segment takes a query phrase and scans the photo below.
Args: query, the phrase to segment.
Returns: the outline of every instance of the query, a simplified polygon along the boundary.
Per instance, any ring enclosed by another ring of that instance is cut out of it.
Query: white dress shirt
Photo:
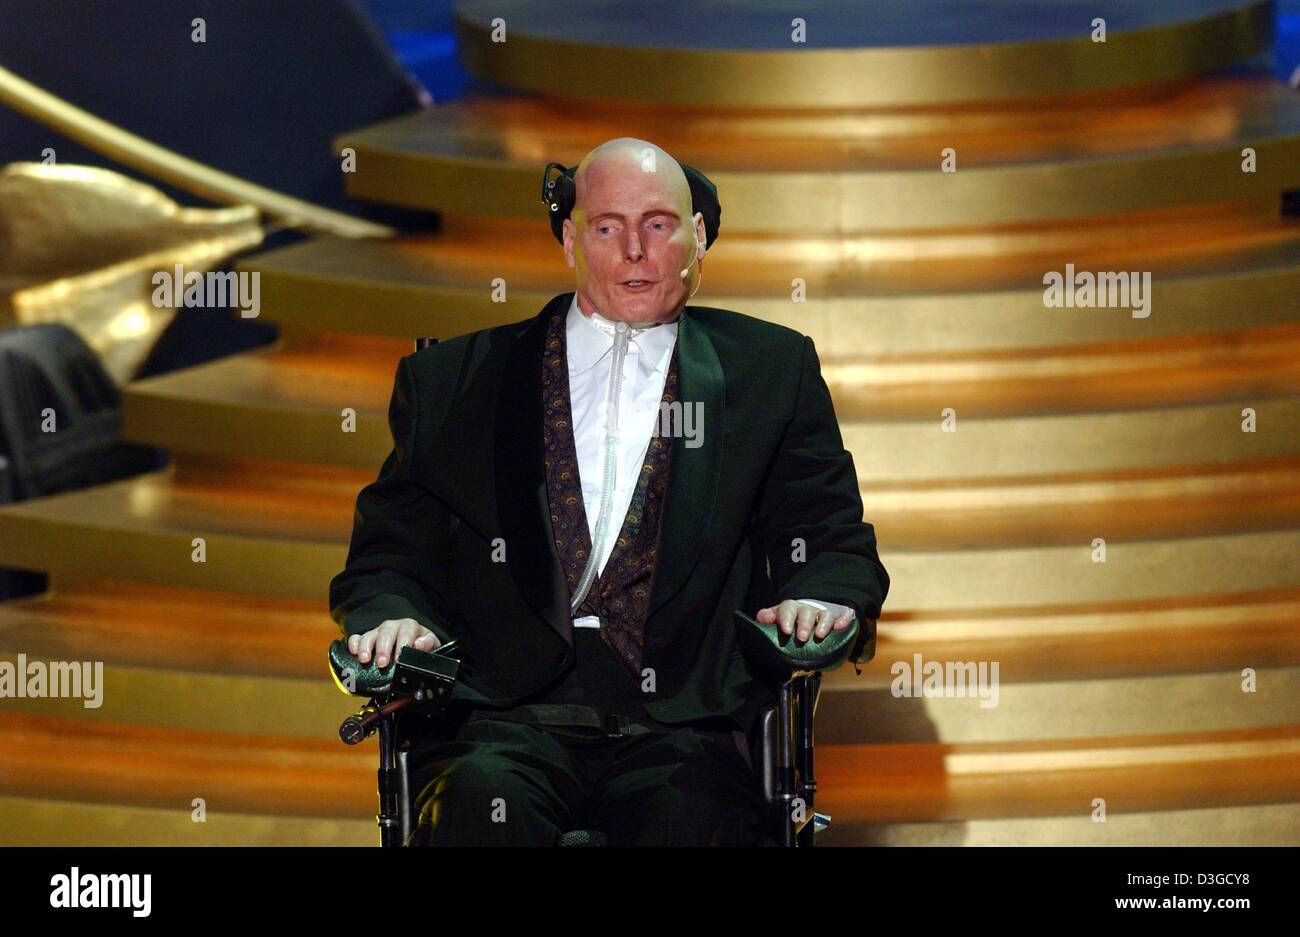
[[[678,322],[660,324],[631,334],[623,364],[623,380],[619,402],[619,435],[616,477],[607,541],[597,561],[602,572],[615,544],[633,495],[650,442],[658,422],[663,392],[677,338]],[[567,363],[575,448],[588,527],[594,545],[603,476],[604,423],[613,353],[615,323],[594,312],[590,318],[581,311],[575,294],[566,319]],[[806,604],[833,609],[837,615],[854,613],[845,606],[800,598]],[[573,622],[578,627],[599,627],[599,620],[589,616]]]

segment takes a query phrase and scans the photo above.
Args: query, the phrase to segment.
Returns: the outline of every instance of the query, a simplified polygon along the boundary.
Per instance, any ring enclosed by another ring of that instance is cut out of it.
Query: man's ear
[[[576,264],[575,253],[576,231],[576,224],[569,218],[565,218],[562,223],[563,247],[567,265],[571,268],[575,268]]]
[[[697,211],[693,217],[697,243],[703,245],[707,245],[707,234],[702,213]],[[705,248],[697,247],[697,259],[703,261]]]

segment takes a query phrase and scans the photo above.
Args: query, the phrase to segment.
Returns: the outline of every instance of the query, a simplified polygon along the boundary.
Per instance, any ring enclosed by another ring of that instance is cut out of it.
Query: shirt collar
[[[588,318],[579,307],[575,291],[566,322],[566,345],[568,369],[572,375],[590,368],[612,351],[614,338],[612,333],[601,328],[600,323],[615,325],[602,317],[593,322],[598,313]],[[634,333],[629,344],[629,353],[641,352],[644,357],[643,363],[652,369],[666,374],[676,340],[679,320],[664,323]]]

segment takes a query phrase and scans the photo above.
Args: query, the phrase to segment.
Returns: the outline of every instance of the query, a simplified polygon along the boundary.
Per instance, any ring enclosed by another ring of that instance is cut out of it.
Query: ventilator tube
[[[609,538],[613,496],[616,483],[619,434],[619,412],[623,381],[623,367],[631,332],[626,322],[617,322],[616,326],[607,396],[604,432],[602,487],[596,524],[591,551],[571,602],[571,613],[576,611],[584,600],[597,574],[599,562]]]

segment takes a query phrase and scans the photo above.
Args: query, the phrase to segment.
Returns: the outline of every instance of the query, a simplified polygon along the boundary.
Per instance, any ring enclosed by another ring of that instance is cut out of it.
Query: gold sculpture
[[[177,265],[188,274],[211,270],[231,255],[259,244],[263,236],[258,210],[251,204],[212,209],[184,208],[152,187],[109,170],[87,166],[18,162],[0,169],[0,327],[58,321],[74,328],[101,357],[107,370],[119,384],[129,381],[184,299],[184,292],[161,289],[178,273]]]

